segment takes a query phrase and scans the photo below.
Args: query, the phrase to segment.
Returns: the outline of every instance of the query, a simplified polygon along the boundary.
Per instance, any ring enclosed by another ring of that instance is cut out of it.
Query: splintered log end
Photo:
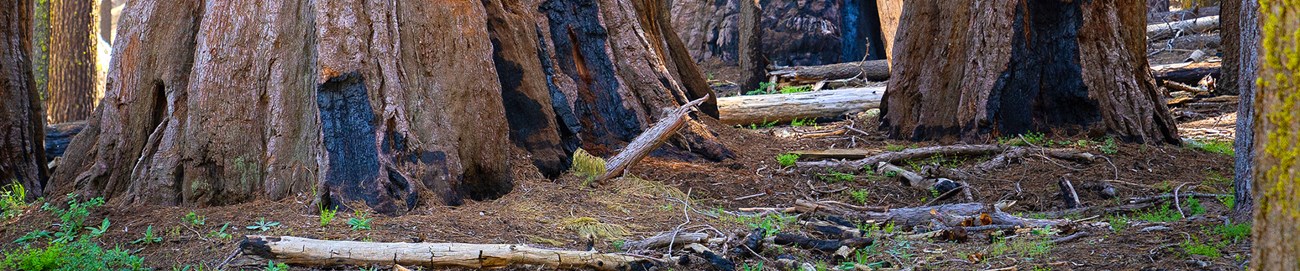
[[[279,237],[248,235],[240,244],[240,248],[245,255],[250,255],[266,259],[272,259],[275,257],[269,244],[271,242],[276,242],[281,241]]]

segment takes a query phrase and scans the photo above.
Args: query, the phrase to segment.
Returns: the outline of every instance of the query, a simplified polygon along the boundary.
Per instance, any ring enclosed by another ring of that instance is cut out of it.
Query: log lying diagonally
[[[421,266],[435,268],[459,267],[485,269],[500,268],[516,265],[537,265],[560,269],[629,270],[641,270],[656,263],[650,260],[621,254],[602,253],[591,251],[552,250],[513,244],[418,243],[391,243],[320,240],[287,236],[247,236],[240,246],[244,255],[259,258],[257,262],[263,264],[270,259],[296,266],[326,267],[350,265],[355,266],[390,265]]]
[[[639,161],[682,128],[687,116],[697,106],[709,99],[710,95],[683,105],[670,113],[664,118],[630,142],[621,152],[609,160],[604,174],[595,180],[602,184],[608,180],[622,175],[624,170]]]

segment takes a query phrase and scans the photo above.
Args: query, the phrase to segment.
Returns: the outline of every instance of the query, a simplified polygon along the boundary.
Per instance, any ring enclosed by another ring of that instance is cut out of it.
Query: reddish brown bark
[[[1144,3],[1132,1],[1079,1],[1064,3],[1016,0],[987,2],[968,1],[946,2],[909,1],[905,5],[898,33],[934,33],[930,35],[903,35],[897,40],[889,89],[884,100],[882,121],[892,137],[917,140],[929,139],[975,141],[1030,132],[1066,135],[1099,136],[1109,134],[1134,142],[1178,142],[1175,127],[1152,80],[1144,56]]]
[[[93,0],[50,0],[50,15],[51,32],[50,41],[49,84],[49,121],[55,123],[82,120],[90,116],[95,102],[97,41],[95,37],[97,33],[98,2]]]
[[[376,4],[363,1],[278,1],[222,2],[204,5],[192,1],[144,1],[128,6],[119,29],[107,101],[87,129],[69,148],[67,162],[55,175],[73,181],[67,189],[102,195],[125,204],[219,205],[316,193],[322,206],[365,207],[396,215],[423,204],[460,204],[464,199],[484,200],[498,197],[512,190],[511,144],[528,152],[540,172],[551,177],[567,169],[568,157],[579,145],[608,150],[617,149],[658,118],[658,109],[683,103],[699,91],[686,82],[699,73],[675,62],[673,46],[648,29],[665,29],[651,8],[663,4],[652,1],[490,1],[482,2],[408,1]]]
[[[0,1],[0,96],[2,96],[0,110],[0,186],[16,183],[24,186],[30,198],[39,197],[48,178],[43,147],[44,127],[44,118],[35,86],[31,67],[32,1],[26,0]]]

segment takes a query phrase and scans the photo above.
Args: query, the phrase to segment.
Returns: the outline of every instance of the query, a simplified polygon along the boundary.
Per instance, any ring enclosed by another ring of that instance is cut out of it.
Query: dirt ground
[[[102,207],[94,211],[88,221],[112,220],[111,230],[99,240],[107,247],[119,246],[139,252],[149,266],[164,270],[190,265],[216,267],[236,251],[243,235],[286,235],[321,239],[387,242],[450,242],[523,244],[564,249],[616,251],[617,240],[635,240],[680,228],[703,232],[736,243],[753,227],[737,209],[753,207],[789,207],[797,199],[855,202],[853,194],[866,192],[865,206],[902,207],[921,206],[929,200],[927,193],[900,186],[898,181],[878,175],[858,174],[850,181],[825,181],[822,173],[781,167],[773,157],[789,151],[837,148],[860,148],[879,152],[928,144],[888,140],[875,130],[872,116],[803,127],[780,126],[754,129],[710,125],[736,154],[735,158],[719,162],[681,160],[652,157],[633,167],[631,175],[595,189],[583,185],[583,179],[568,174],[554,181],[536,175],[523,151],[516,151],[515,191],[496,201],[469,202],[462,206],[424,206],[400,218],[373,215],[372,230],[352,230],[344,222],[354,214],[341,214],[327,226],[319,226],[317,212],[307,204],[308,195],[276,202],[262,201],[230,206],[198,208],[180,207]],[[1076,241],[1050,246],[1045,253],[1017,252],[1004,243],[990,244],[991,236],[975,236],[965,243],[881,237],[862,254],[879,267],[931,270],[977,270],[1012,267],[1028,270],[1241,270],[1250,247],[1246,240],[1226,240],[1208,230],[1222,222],[1229,210],[1219,200],[1201,199],[1205,213],[1175,222],[1151,223],[1132,219],[1128,226],[1115,230],[1100,223],[1114,221],[1113,217],[1076,217],[1078,229],[1092,234]],[[1119,143],[1114,154],[1102,154],[1102,139],[1095,139],[1094,144],[1076,149],[1107,157],[1107,161],[1084,163],[1032,157],[969,181],[976,202],[1017,201],[1007,212],[1032,217],[1047,217],[1050,212],[1063,210],[1056,182],[1063,177],[1080,182],[1113,180],[1118,193],[1117,199],[1102,199],[1092,193],[1080,193],[1084,205],[1098,208],[1122,205],[1125,199],[1169,193],[1176,187],[1182,192],[1231,193],[1232,157],[1176,146],[1147,146]],[[767,249],[762,258],[728,256],[740,266],[754,267],[762,261],[766,270],[789,270],[774,259],[789,258],[796,262],[834,266],[848,260],[826,254],[793,249]],[[56,231],[57,218],[36,208],[28,208],[24,214],[0,224],[0,249],[15,249],[14,240],[32,230]],[[579,235],[574,224],[581,218],[592,218],[617,230],[608,236],[591,239]],[[1221,257],[1190,255],[1179,245],[1185,242],[1223,242]],[[797,139],[805,132],[833,129],[849,124],[869,134],[849,133],[831,137]],[[148,245],[130,244],[150,225],[163,236],[163,243]],[[262,219],[282,224],[264,233],[244,228]],[[969,165],[989,157],[956,157],[942,161],[915,161]],[[205,225],[193,226],[181,221],[189,211],[206,217]],[[1204,124],[1205,119],[1196,120],[1197,128],[1229,127],[1234,118]],[[233,239],[218,239],[209,235],[227,222]],[[699,263],[678,268],[707,270],[712,267]],[[782,232],[804,233],[809,230],[791,225]],[[1138,232],[1150,226],[1167,226],[1164,231]],[[959,196],[935,204],[960,202]],[[1075,139],[1053,138],[1058,141],[1079,142]],[[760,193],[765,195],[735,200]]]

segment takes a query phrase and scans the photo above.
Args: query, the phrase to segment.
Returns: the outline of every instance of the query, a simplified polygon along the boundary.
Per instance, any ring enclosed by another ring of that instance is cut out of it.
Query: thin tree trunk
[[[50,44],[51,32],[50,1],[45,1],[39,0],[35,1],[34,10],[33,34],[31,62],[33,67],[33,73],[36,91],[39,93],[39,97],[43,102],[49,98],[48,85],[49,78]]]
[[[49,121],[54,123],[87,119],[94,108],[95,101],[97,41],[94,37],[97,32],[97,1],[89,0],[50,0],[51,27],[49,75]]]
[[[1240,75],[1238,72],[1241,55],[1239,52],[1241,49],[1239,38],[1243,29],[1240,19],[1243,4],[1242,1],[1226,1],[1222,3],[1220,17],[1220,31],[1219,31],[1222,56],[1222,61],[1221,76],[1216,78],[1216,92],[1227,94],[1237,95],[1239,91],[1238,82]]]
[[[48,177],[43,147],[44,127],[44,118],[33,80],[30,57],[31,45],[33,1],[29,0],[0,1],[0,85],[2,97],[0,109],[0,187],[14,182],[23,186],[27,189],[29,199],[41,196]]]
[[[888,63],[892,63],[893,55],[893,49],[895,46],[897,32],[903,10],[904,0],[876,0],[880,17],[880,25],[881,27],[886,59]]]
[[[968,1],[953,2],[907,1],[899,33],[928,33],[899,36],[889,84],[882,107],[882,125],[893,138],[917,140],[935,139],[980,142],[996,137],[1037,131],[1073,135],[1096,136],[1111,134],[1128,141],[1152,143],[1179,143],[1175,125],[1154,83],[1145,56],[1145,4],[1137,1],[1076,1],[1063,3],[1034,1]]]
[[[1234,191],[1235,205],[1232,217],[1238,221],[1250,221],[1253,207],[1252,185],[1253,173],[1252,160],[1255,156],[1254,146],[1255,138],[1255,125],[1256,121],[1255,108],[1256,80],[1259,69],[1260,38],[1259,17],[1259,0],[1244,0],[1238,6],[1238,35],[1223,37],[1227,40],[1237,40],[1238,50],[1234,53],[1229,50],[1229,55],[1235,55],[1237,71],[1236,86],[1239,97],[1234,148],[1235,158]]]
[[[767,62],[762,53],[762,37],[763,29],[759,28],[763,10],[757,0],[739,0],[740,4],[739,23],[739,60],[741,75],[739,86],[742,91],[750,91],[758,88],[762,82],[766,82],[766,70]]]
[[[1255,133],[1260,136],[1255,142],[1257,152],[1254,160],[1256,167],[1254,175],[1253,190],[1255,198],[1254,225],[1251,236],[1253,240],[1250,265],[1252,270],[1300,270],[1300,220],[1300,158],[1300,96],[1300,79],[1295,76],[1300,70],[1294,63],[1296,59],[1295,48],[1300,48],[1300,43],[1295,38],[1294,33],[1300,30],[1300,7],[1285,1],[1261,0],[1260,7],[1263,46],[1260,50],[1259,85],[1256,99],[1257,121]]]

